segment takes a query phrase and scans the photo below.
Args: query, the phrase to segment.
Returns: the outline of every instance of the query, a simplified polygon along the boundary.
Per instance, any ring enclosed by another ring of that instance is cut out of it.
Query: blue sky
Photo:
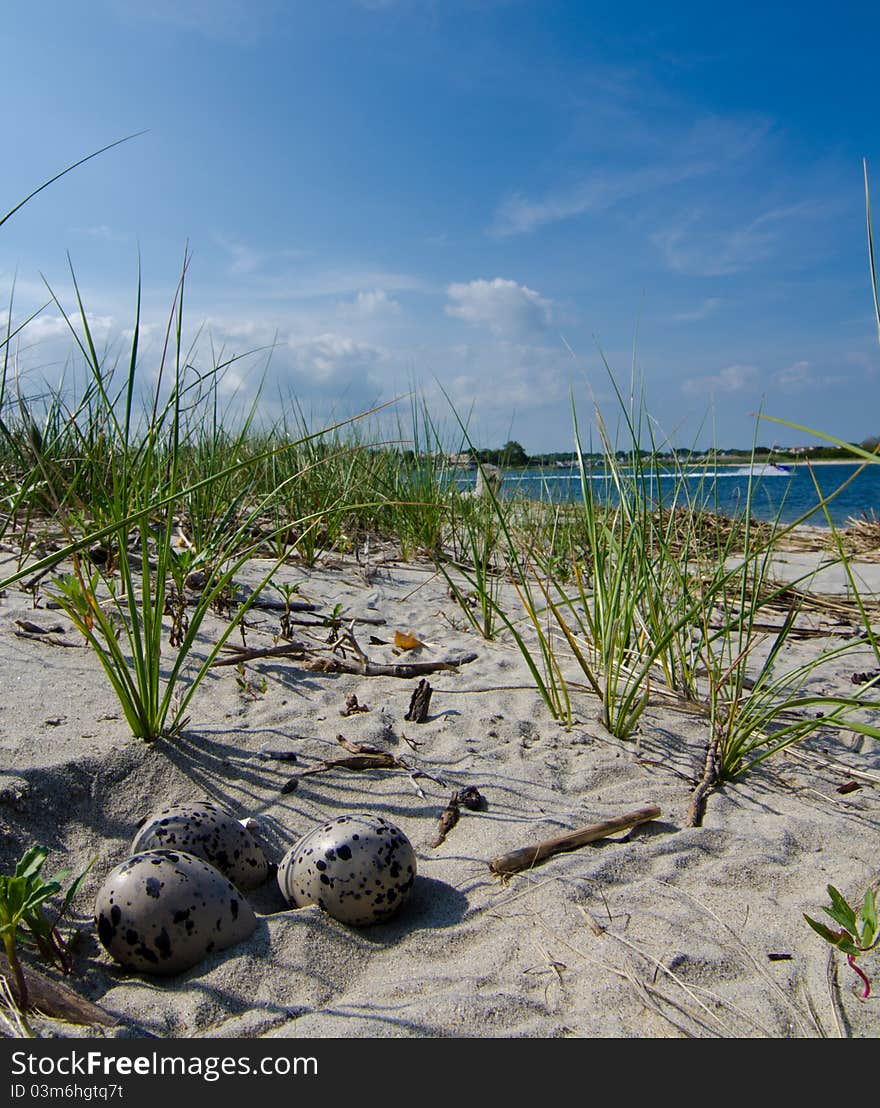
[[[453,425],[444,389],[482,447],[517,439],[531,453],[572,447],[571,393],[584,426],[596,401],[612,426],[617,415],[603,358],[627,392],[634,364],[659,438],[681,445],[750,446],[757,408],[856,442],[880,431],[880,351],[868,277],[862,158],[875,178],[875,208],[880,209],[880,137],[874,92],[880,15],[868,4],[624,4],[522,0],[91,0],[79,4],[9,0],[0,30],[4,70],[2,212],[68,163],[126,134],[147,132],[81,167],[44,191],[0,229],[0,295],[6,304],[14,277],[16,319],[46,300],[44,279],[71,312],[70,254],[97,336],[113,355],[132,325],[139,255],[144,289],[144,378],[152,371],[185,249],[190,251],[185,313],[200,356],[273,349],[238,362],[223,380],[231,406],[244,406],[263,375],[267,417],[293,399],[314,421],[358,411],[416,388],[442,427]],[[21,336],[15,363],[26,381],[56,380],[75,355],[53,304]],[[767,444],[816,441],[767,422],[757,434]]]

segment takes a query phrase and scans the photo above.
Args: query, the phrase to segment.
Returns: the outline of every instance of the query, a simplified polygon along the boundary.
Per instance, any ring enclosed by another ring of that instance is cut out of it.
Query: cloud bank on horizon
[[[47,305],[15,342],[13,366],[26,383],[70,373],[77,354],[60,306],[73,316],[72,264],[96,335],[112,358],[131,333],[139,266],[144,292],[143,373],[156,361],[183,258],[189,258],[184,309],[201,358],[250,351],[223,378],[230,405],[246,406],[261,385],[268,416],[290,401],[318,421],[350,414],[415,390],[442,425],[453,403],[479,445],[496,446],[514,437],[531,453],[571,448],[571,395],[585,424],[595,402],[614,416],[608,365],[627,393],[634,372],[659,435],[680,446],[750,445],[757,409],[855,441],[880,433],[880,357],[868,276],[862,160],[880,167],[876,120],[864,88],[880,18],[876,11],[833,13],[807,2],[794,26],[784,12],[746,2],[733,16],[687,3],[661,9],[643,2],[620,10],[574,0],[289,0],[179,0],[142,5],[132,0],[96,0],[83,13],[51,0],[37,9],[17,6],[4,17],[6,85],[17,92],[6,130],[3,212],[65,165],[125,134],[147,131],[63,177],[0,227],[0,295],[16,321]],[[801,444],[804,434],[766,423],[760,441]]]

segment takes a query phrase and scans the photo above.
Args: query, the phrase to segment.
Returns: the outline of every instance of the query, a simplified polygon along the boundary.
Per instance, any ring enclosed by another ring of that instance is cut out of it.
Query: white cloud
[[[214,238],[216,242],[231,258],[229,269],[230,274],[244,274],[256,272],[262,266],[264,259],[264,254],[242,243],[233,240],[223,235],[215,234]]]
[[[304,340],[291,340],[288,345],[292,355],[292,363],[298,377],[317,389],[322,390],[375,381],[377,369],[387,360],[388,352],[382,348],[329,332]]]
[[[696,322],[707,318],[714,313],[722,303],[721,298],[715,297],[704,299],[700,305],[694,309],[674,314],[671,318],[673,322]]]
[[[773,376],[773,384],[784,391],[791,392],[806,392],[841,385],[849,379],[846,374],[834,373],[816,373],[808,360],[800,360],[776,372]]]
[[[843,361],[848,365],[855,366],[858,372],[871,377],[877,375],[880,368],[876,354],[869,355],[866,351],[850,351],[843,357]]]
[[[598,171],[571,189],[553,191],[538,199],[531,200],[518,193],[511,194],[498,206],[489,233],[499,237],[528,233],[546,224],[557,222],[589,213],[602,211],[623,200],[660,188],[678,183],[706,170],[699,166],[670,166],[628,171]]]
[[[270,263],[279,260],[299,260],[305,257],[305,252],[293,249],[279,249],[267,250],[256,248],[228,235],[215,232],[212,239],[230,258],[229,273],[238,276],[257,274]]]
[[[754,366],[736,364],[723,368],[718,374],[687,378],[682,385],[683,392],[690,394],[723,393],[736,393],[752,388],[758,383],[759,377],[758,369]]]
[[[139,348],[147,347],[153,340],[159,336],[160,330],[157,324],[141,320],[138,325],[138,338]],[[121,329],[120,336],[123,342],[130,344],[134,336],[134,327],[130,327]]]
[[[127,244],[131,241],[132,237],[131,233],[114,229],[105,224],[87,227],[71,227],[71,233],[94,239],[116,244],[118,243]]]
[[[491,281],[479,279],[466,283],[453,283],[447,287],[447,296],[451,302],[444,308],[447,314],[472,324],[485,326],[495,335],[517,335],[540,332],[550,324],[552,317],[552,302],[540,296],[536,291],[510,280],[496,278]]]
[[[383,315],[395,315],[400,313],[401,309],[399,302],[390,297],[385,289],[376,289],[369,291],[359,291],[354,301],[342,302],[338,305],[338,311],[342,316],[357,318],[366,318]]]
[[[40,342],[61,337],[72,338],[70,326],[63,316],[43,313],[30,322],[20,334],[23,341],[30,343]],[[105,340],[113,334],[116,323],[112,316],[97,316],[89,315],[88,320],[89,329],[94,341]],[[81,323],[78,316],[71,316],[70,322],[77,333],[84,337]]]
[[[660,251],[668,268],[678,273],[690,276],[714,277],[732,275],[749,269],[770,255],[775,237],[771,232],[746,228],[724,231],[692,231],[685,228],[670,228],[651,235],[651,241]]]
[[[384,290],[388,292],[407,291],[433,291],[430,285],[421,278],[407,274],[356,266],[329,270],[318,270],[303,274],[303,266],[298,266],[296,274],[269,274],[252,271],[247,274],[247,281],[237,291],[239,296],[246,294],[258,298],[260,302],[317,299],[324,297],[354,296],[366,289]]]
[[[277,328],[265,319],[224,315],[205,317],[202,330],[217,342],[245,342],[250,349],[266,346],[277,340]]]
[[[511,436],[510,420],[514,417],[523,425],[517,433],[529,437],[538,425],[562,412],[565,420],[568,415],[567,403],[572,380],[571,360],[566,351],[560,348],[522,343],[494,342],[483,344],[450,346],[444,360],[443,388],[445,395],[462,418],[472,412],[481,425],[480,441],[487,445],[493,434],[499,443]],[[432,401],[441,405],[446,402],[437,389],[426,385],[426,394]]]
[[[774,376],[774,383],[780,388],[792,391],[799,391],[804,388],[809,387],[815,383],[810,370],[810,362],[802,360],[790,365],[777,372]]]
[[[716,116],[700,117],[684,129],[663,122],[646,129],[642,119],[617,110],[615,131],[624,145],[605,154],[604,165],[580,174],[576,183],[563,188],[553,188],[537,198],[530,198],[515,190],[503,200],[496,210],[488,233],[501,237],[531,232],[544,225],[606,210],[623,201],[663,191],[692,180],[716,175],[730,165],[748,160],[767,136],[771,126],[765,118],[755,117],[721,119]],[[585,138],[595,148],[599,138]],[[626,160],[630,165],[614,164]]]
[[[691,276],[725,276],[749,270],[772,254],[781,235],[781,224],[788,219],[810,213],[813,206],[805,202],[800,204],[767,210],[743,226],[723,229],[692,229],[692,220],[685,224],[660,230],[651,236],[651,241],[660,250],[668,267],[676,272]]]

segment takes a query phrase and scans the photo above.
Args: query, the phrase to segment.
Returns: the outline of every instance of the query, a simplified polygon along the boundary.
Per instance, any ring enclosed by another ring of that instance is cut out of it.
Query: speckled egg
[[[95,920],[100,941],[117,963],[136,971],[163,976],[184,972],[212,952],[225,949],[247,938],[256,929],[256,915],[237,888],[222,874],[202,858],[181,851],[155,850],[135,854],[110,872],[96,895]]]
[[[356,927],[386,921],[403,905],[411,891],[416,875],[416,855],[405,833],[381,816],[370,814],[347,814],[334,819],[308,832],[287,853],[279,864],[277,878],[282,893],[290,906],[299,907],[316,904],[337,920]]]
[[[265,882],[268,875],[268,863],[262,848],[251,833],[236,819],[208,799],[194,803],[168,806],[151,815],[136,835],[130,853],[135,854],[148,850],[172,849],[186,852],[205,859],[241,889],[253,889]]]

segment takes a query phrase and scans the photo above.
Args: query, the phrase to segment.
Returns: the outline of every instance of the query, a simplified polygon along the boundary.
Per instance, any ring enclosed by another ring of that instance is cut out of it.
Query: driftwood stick
[[[499,875],[514,873],[534,865],[557,853],[576,849],[593,841],[657,818],[662,814],[658,806],[649,806],[626,814],[578,829],[492,859],[489,864],[490,871]]]
[[[283,598],[266,595],[261,595],[253,602],[252,607],[264,610],[287,612],[317,612],[321,606],[311,602],[300,600],[293,600],[287,601]]]
[[[50,645],[68,648],[82,648],[83,643],[79,642],[69,642],[57,635],[49,634],[37,634],[20,629],[16,629],[14,633],[19,637],[44,643]]]
[[[303,777],[327,770],[341,768],[353,771],[359,771],[380,768],[396,768],[398,764],[396,758],[392,754],[382,752],[370,753],[358,753],[333,759],[325,759],[323,766],[303,771],[299,776]]]
[[[349,755],[328,759],[323,759],[320,765],[302,771],[295,777],[290,778],[282,787],[281,793],[288,794],[296,790],[301,779],[331,770],[340,769],[359,771],[375,769],[398,769],[406,773],[419,796],[425,799],[425,795],[416,781],[422,778],[432,781],[442,787],[447,787],[443,780],[430,774],[421,768],[412,765],[403,759],[368,745],[352,743],[341,735],[336,735],[337,740],[343,747],[351,752]],[[469,807],[474,807],[468,794],[472,790],[465,790],[461,801]]]
[[[301,663],[301,668],[316,672],[334,673],[339,672],[367,676],[387,676],[405,679],[443,671],[457,671],[460,666],[470,663],[479,656],[475,653],[467,653],[435,662],[381,663],[337,657],[307,657],[311,650],[306,644],[292,642],[264,648],[245,649],[229,644],[224,649],[224,656],[217,658],[211,663],[212,667],[235,665],[248,661],[270,658],[288,657]]]
[[[322,620],[317,620],[291,619],[290,622],[298,626],[310,627],[320,629],[326,629],[333,626],[333,619],[329,616]],[[361,617],[359,616],[347,621],[351,624],[360,624],[372,626],[382,626],[387,623],[387,619],[376,617]]]
[[[718,738],[712,737],[708,743],[703,774],[692,795],[685,824],[690,827],[701,827],[709,792],[717,785],[720,778],[720,755]]]
[[[306,650],[305,644],[291,642],[270,647],[260,648],[241,648],[231,644],[225,647],[226,655],[215,660],[210,664],[215,667],[233,665],[238,665],[244,662],[265,658],[284,657],[290,655],[303,656]]]
[[[430,844],[432,848],[439,847],[445,841],[446,837],[459,820],[460,815],[459,796],[457,791],[453,791],[450,799],[439,819],[437,834]]]
[[[119,1022],[117,1017],[90,1001],[62,982],[54,980],[31,966],[23,967],[27,988],[29,1009],[39,1011],[52,1018],[75,1024],[113,1026]],[[0,953],[0,976],[5,977],[16,1002],[21,1002],[6,956]]]
[[[386,750],[382,750],[378,747],[370,746],[368,742],[352,742],[343,735],[337,735],[336,739],[340,747],[345,747],[347,751],[353,755],[380,755],[383,757],[390,756]]]
[[[352,659],[344,659],[336,657],[316,659],[307,663],[304,668],[318,672],[340,672],[366,676],[387,676],[405,679],[441,671],[456,671],[460,666],[475,660],[479,656],[475,653],[470,653],[436,662],[416,662],[391,664],[368,662],[359,662]]]

